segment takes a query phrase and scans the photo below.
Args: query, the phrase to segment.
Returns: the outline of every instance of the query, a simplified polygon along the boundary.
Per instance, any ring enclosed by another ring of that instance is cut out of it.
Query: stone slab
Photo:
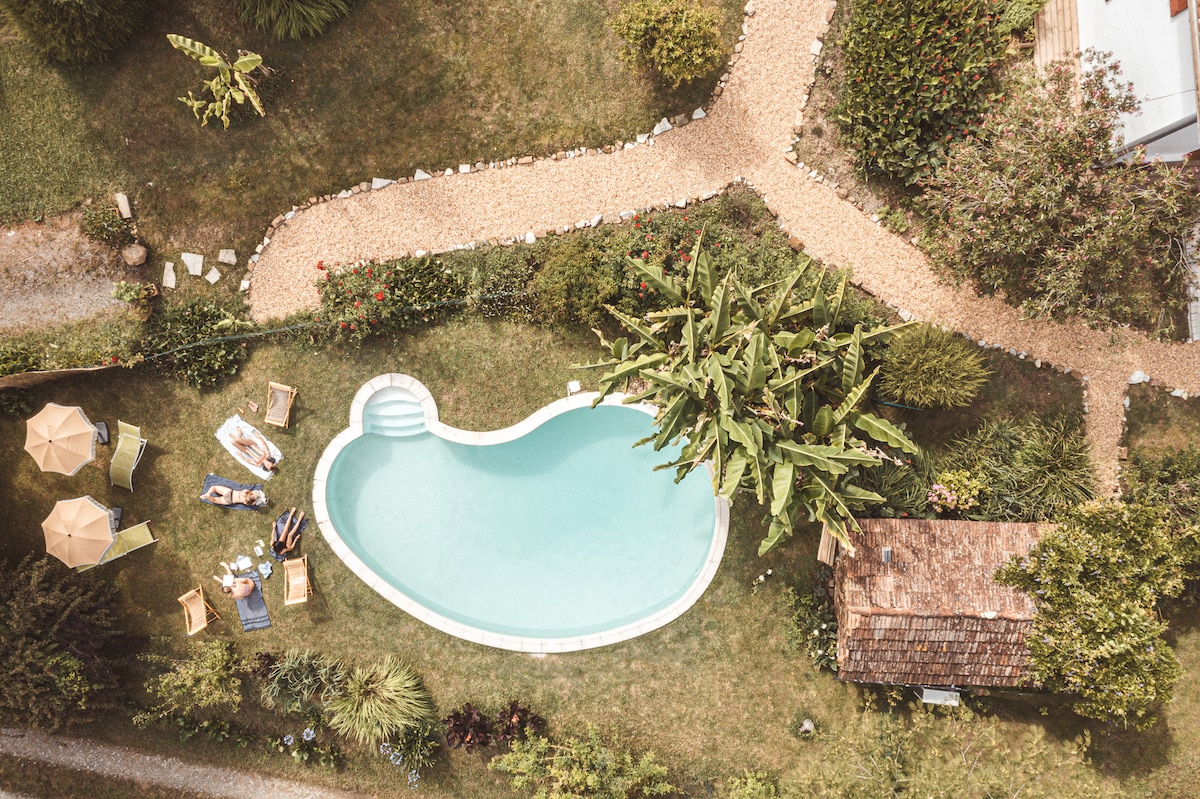
[[[126,194],[122,192],[119,192],[114,195],[120,217],[127,220],[132,218],[132,212],[129,200]]]
[[[214,267],[203,277],[211,284],[215,284],[222,276],[220,272]]]
[[[185,252],[181,254],[181,259],[187,268],[189,274],[195,276],[199,276],[203,273],[204,256],[196,253]]]
[[[220,263],[228,265],[236,265],[237,261],[236,252],[232,249],[220,249],[217,260]]]
[[[172,262],[166,262],[162,278],[162,284],[164,288],[176,288],[176,283],[175,264]]]
[[[383,188],[395,182],[394,180],[381,178],[373,178],[370,185],[370,189],[377,190]]]

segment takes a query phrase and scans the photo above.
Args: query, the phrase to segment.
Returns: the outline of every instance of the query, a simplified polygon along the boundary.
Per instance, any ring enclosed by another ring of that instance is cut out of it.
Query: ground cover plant
[[[0,5],[20,32],[24,40],[44,59],[76,66],[103,60],[128,40],[143,22],[149,3],[145,0],[107,0],[99,3],[87,0],[5,0]]]

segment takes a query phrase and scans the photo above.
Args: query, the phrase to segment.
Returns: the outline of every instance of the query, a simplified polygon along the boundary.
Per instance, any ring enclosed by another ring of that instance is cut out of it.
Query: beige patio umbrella
[[[71,567],[98,563],[102,555],[114,541],[109,510],[90,496],[86,496],[73,499],[58,501],[50,514],[42,524],[48,553],[55,556]]]
[[[31,454],[42,471],[50,471],[73,475],[94,459],[96,429],[79,406],[63,406],[49,402],[38,414],[28,420],[25,450]]]

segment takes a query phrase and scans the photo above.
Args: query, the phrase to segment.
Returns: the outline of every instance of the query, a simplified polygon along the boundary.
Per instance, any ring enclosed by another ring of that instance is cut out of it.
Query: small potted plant
[[[156,285],[152,283],[141,283],[120,281],[114,285],[112,296],[116,299],[130,304],[135,310],[137,314],[143,321],[149,318],[151,312],[150,299],[159,293]]]

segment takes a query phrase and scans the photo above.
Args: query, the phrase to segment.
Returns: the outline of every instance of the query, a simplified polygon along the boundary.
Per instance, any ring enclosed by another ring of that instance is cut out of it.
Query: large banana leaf
[[[834,413],[834,424],[840,424],[855,408],[861,401],[879,370],[878,366],[868,378],[852,386],[845,398]]]
[[[229,66],[218,51],[196,40],[174,34],[167,34],[168,39],[172,46],[206,66],[228,67]]]
[[[784,539],[792,534],[793,524],[790,515],[786,513],[773,517],[769,526],[767,536],[760,544],[758,551],[760,557],[766,554],[776,547]]]
[[[890,446],[898,448],[908,453],[916,453],[918,448],[902,431],[890,422],[866,412],[862,412],[854,416],[852,423],[855,428],[865,433],[875,440],[885,442]]]
[[[649,266],[642,259],[626,257],[627,261],[634,269],[643,281],[647,283],[648,287],[657,292],[671,302],[680,305],[684,303],[685,299],[675,279],[666,277],[661,268]]]
[[[842,394],[850,395],[853,390],[861,381],[863,368],[862,329],[860,325],[856,325],[854,332],[846,348],[843,364],[841,379]]]
[[[818,470],[828,474],[839,475],[846,473],[849,466],[838,456],[842,453],[838,448],[824,445],[806,444],[789,441],[781,441],[776,444],[788,461],[800,466]]]
[[[793,462],[785,462],[776,465],[773,470],[771,484],[772,488],[771,493],[772,499],[770,507],[771,516],[778,516],[791,504],[794,492],[796,471]]]

